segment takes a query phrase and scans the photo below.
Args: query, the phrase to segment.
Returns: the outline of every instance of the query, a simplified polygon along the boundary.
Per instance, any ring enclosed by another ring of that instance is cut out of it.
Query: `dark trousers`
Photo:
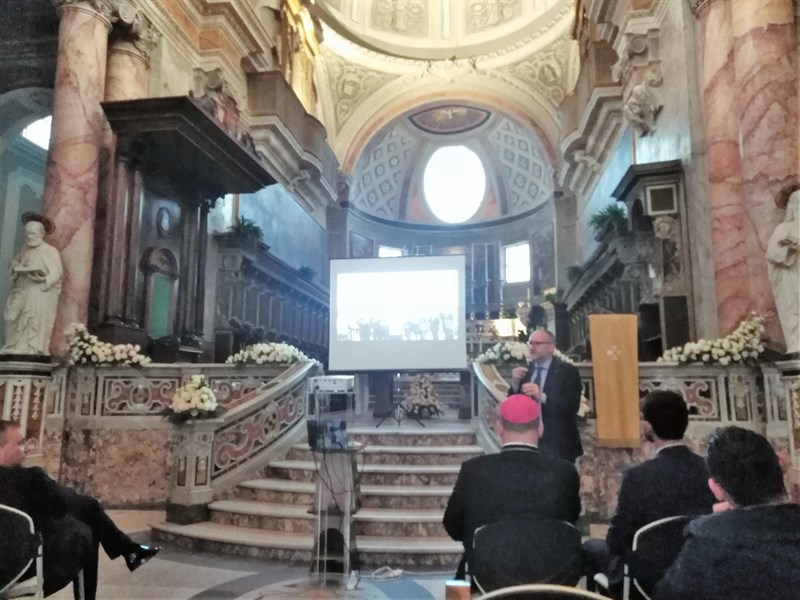
[[[123,554],[135,551],[138,545],[119,529],[105,512],[99,502],[93,498],[70,492],[68,500],[68,514],[60,518],[47,520],[41,527],[43,543],[44,584],[45,596],[50,595],[76,581],[79,572],[83,571],[84,589],[85,600],[95,600],[98,575],[98,555],[101,544],[109,558],[114,559]],[[78,588],[75,584],[75,598],[78,599]]]

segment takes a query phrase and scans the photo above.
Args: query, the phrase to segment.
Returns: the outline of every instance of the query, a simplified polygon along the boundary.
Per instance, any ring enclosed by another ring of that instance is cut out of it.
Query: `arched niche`
[[[141,267],[145,277],[145,288],[144,319],[145,329],[153,340],[175,335],[175,319],[177,307],[177,297],[179,273],[178,262],[174,254],[166,248],[149,248],[144,253]]]

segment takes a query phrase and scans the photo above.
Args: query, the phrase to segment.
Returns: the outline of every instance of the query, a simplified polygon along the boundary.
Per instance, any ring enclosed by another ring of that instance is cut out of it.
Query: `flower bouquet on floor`
[[[101,341],[94,335],[90,334],[85,325],[81,323],[72,323],[65,330],[67,338],[69,362],[70,365],[110,366],[125,365],[139,367],[150,363],[152,359],[140,353],[140,346],[131,344],[113,344]]]
[[[192,375],[185,384],[177,389],[173,397],[172,403],[162,411],[161,415],[174,424],[183,424],[190,420],[215,418],[222,414],[222,409],[218,404],[214,392],[207,384],[204,375]]]
[[[414,417],[431,417],[443,414],[442,407],[438,394],[435,390],[431,379],[425,375],[418,375],[412,381],[408,393],[403,401],[403,405],[410,415]]]

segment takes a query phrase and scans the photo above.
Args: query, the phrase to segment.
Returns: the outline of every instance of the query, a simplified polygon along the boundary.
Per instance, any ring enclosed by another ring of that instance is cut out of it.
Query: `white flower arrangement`
[[[404,406],[415,415],[420,415],[425,414],[429,416],[442,413],[442,406],[438,394],[435,390],[431,379],[425,375],[418,375],[412,380],[407,394],[403,402]]]
[[[511,341],[506,342],[498,342],[486,350],[475,359],[475,362],[499,365],[522,365],[528,362],[530,357],[528,346],[525,342]]]
[[[530,356],[528,344],[524,342],[513,341],[515,342],[500,342],[494,345],[478,356],[475,360],[477,362],[500,365],[526,365],[530,360]],[[570,364],[574,364],[573,360],[555,348],[554,356],[562,361]]]
[[[714,340],[701,340],[687,343],[682,347],[669,348],[657,362],[676,362],[680,363],[701,362],[707,364],[715,364],[726,365],[739,363],[754,362],[763,351],[764,347],[760,340],[765,329],[764,324],[765,318],[753,312],[748,319],[742,321],[735,331],[724,337]]]
[[[173,397],[171,404],[162,411],[162,415],[171,422],[175,424],[180,424],[192,419],[207,419],[216,417],[221,414],[221,409],[218,405],[214,391],[208,386],[203,375],[192,375],[185,384],[177,389]]]
[[[69,365],[127,365],[139,367],[150,363],[152,359],[140,353],[140,346],[131,344],[113,344],[101,341],[94,335],[90,334],[85,325],[81,323],[72,323],[65,330],[67,337],[69,360]]]
[[[300,361],[309,361],[311,359],[296,347],[285,343],[258,343],[247,346],[226,359],[226,364],[253,364],[276,363],[292,363]]]

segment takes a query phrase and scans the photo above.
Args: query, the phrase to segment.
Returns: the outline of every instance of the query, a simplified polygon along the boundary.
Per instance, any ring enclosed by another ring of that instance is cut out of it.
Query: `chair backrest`
[[[499,589],[481,596],[476,600],[489,600],[510,598],[514,600],[566,600],[577,599],[600,600],[608,600],[607,597],[591,592],[571,587],[548,584],[528,584],[504,588]]]
[[[0,596],[23,576],[36,559],[39,543],[31,517],[24,512],[0,503]]]
[[[631,553],[627,561],[630,568],[630,574],[636,586],[642,594],[649,597],[658,582],[663,576],[678,556],[684,543],[684,529],[691,520],[691,516],[674,516],[657,520],[640,528],[634,536]]]
[[[523,584],[540,583],[575,585],[581,577],[581,540],[579,532],[572,524],[558,520],[533,517],[521,517],[492,523],[477,529],[473,536],[473,546],[469,558],[469,572],[473,580],[482,592]]]

